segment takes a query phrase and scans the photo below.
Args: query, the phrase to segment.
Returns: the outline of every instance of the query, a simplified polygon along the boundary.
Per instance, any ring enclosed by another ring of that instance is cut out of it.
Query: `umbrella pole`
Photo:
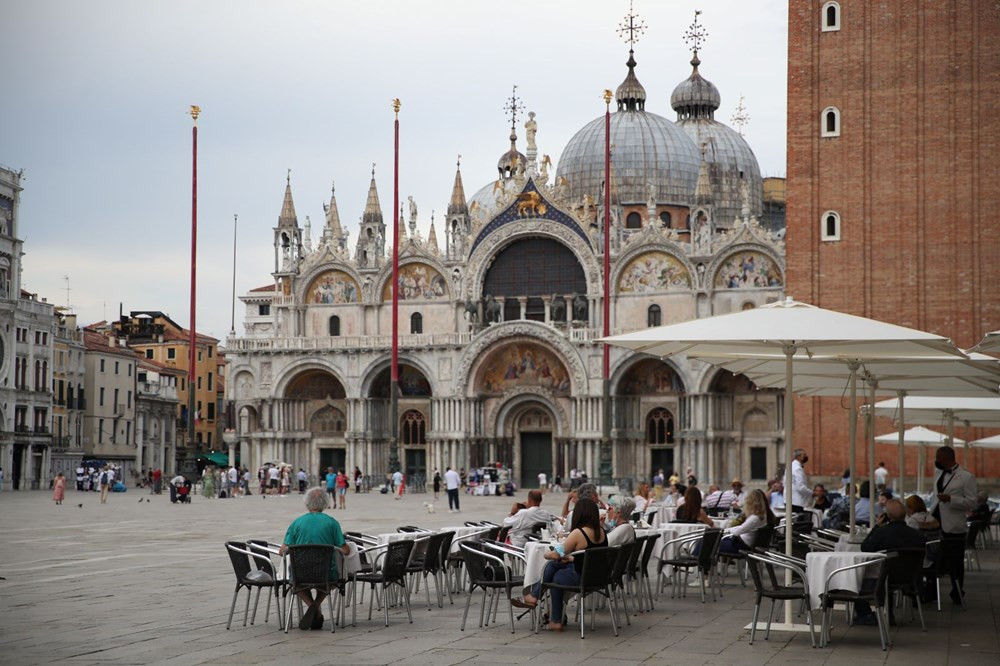
[[[847,490],[849,497],[849,534],[853,537],[856,527],[856,519],[855,508],[856,498],[852,488],[856,477],[856,449],[857,439],[856,435],[858,415],[857,406],[857,371],[860,365],[855,360],[847,364],[850,371],[850,405],[849,418],[850,424],[849,431],[850,453],[849,466],[850,472]]]
[[[873,378],[868,378],[870,399],[868,439],[869,455],[869,497],[870,501],[869,510],[869,526],[874,528],[875,520],[875,510],[877,497],[874,470],[876,466],[875,461],[874,418],[874,407],[876,399],[875,393],[877,386],[877,381]]]
[[[899,413],[898,440],[898,479],[896,485],[896,493],[902,502],[903,494],[903,480],[905,461],[904,447],[905,413],[904,400],[906,395],[905,391],[901,390],[897,392],[898,398]]]
[[[793,495],[792,474],[793,431],[794,427],[793,384],[793,356],[795,352],[794,345],[784,344],[786,379],[784,401],[785,423],[785,475],[784,490],[785,512],[785,554],[791,557],[793,553],[793,533],[792,500]],[[785,600],[785,625],[793,625],[793,605],[791,600]],[[790,586],[792,582],[791,577],[791,570],[786,568],[785,573],[785,585]]]
[[[920,443],[918,450],[918,465],[917,488],[917,493],[922,495],[923,489],[923,479],[925,463],[925,445]]]
[[[947,427],[948,445],[954,448],[954,434],[955,416],[953,411],[949,409],[950,410],[945,410],[945,415],[947,419]]]

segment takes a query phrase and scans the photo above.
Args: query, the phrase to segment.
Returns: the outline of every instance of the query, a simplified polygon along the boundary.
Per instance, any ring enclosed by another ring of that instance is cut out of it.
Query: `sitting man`
[[[543,524],[548,528],[558,518],[548,511],[540,507],[543,497],[541,490],[532,490],[528,492],[527,503],[522,507],[519,503],[515,503],[508,517],[504,518],[503,524],[510,527],[508,537],[511,544],[522,549],[527,541],[527,536],[533,532],[536,525]]]
[[[825,487],[821,484],[815,484],[813,491],[813,508],[825,512],[832,506]]]
[[[703,498],[703,506],[708,514],[714,516],[727,511],[728,507],[722,502],[724,493],[716,484],[710,484],[708,491]]]
[[[917,530],[906,525],[906,509],[903,503],[897,499],[889,499],[885,506],[886,524],[875,527],[861,544],[861,552],[874,552],[904,548],[923,548],[926,544],[926,537]],[[873,625],[878,624],[868,602],[859,601],[855,605],[855,622],[859,624]],[[877,582],[874,578],[865,578],[861,591],[870,591]],[[889,610],[890,623],[892,621],[892,606]]]
[[[608,546],[613,547],[634,542],[636,537],[635,531],[629,521],[635,509],[634,499],[620,495],[614,495],[608,500],[604,525],[608,540]]]
[[[562,515],[567,525],[572,525],[572,511],[570,507],[571,502],[574,504],[583,499],[589,499],[595,502],[602,509],[602,503],[600,499],[596,485],[591,483],[581,483],[575,491],[568,493],[562,509]]]
[[[769,501],[769,505],[772,510],[776,509],[783,510],[785,509],[784,484],[779,480],[774,480],[771,483],[766,495]]]
[[[305,502],[308,512],[293,521],[286,532],[279,554],[284,557],[290,545],[331,545],[337,547],[346,555],[350,552],[340,525],[336,519],[324,513],[329,504],[325,488],[315,487],[308,490],[305,497]],[[321,613],[321,604],[327,594],[317,590],[315,599],[309,590],[301,590],[298,594],[300,598],[307,606],[308,610],[302,614],[299,624],[300,629],[322,629],[324,619]],[[330,564],[330,581],[337,581],[338,574],[335,557]]]
[[[984,527],[987,526],[992,514],[988,500],[989,497],[987,491],[981,491],[977,493],[976,505],[971,511],[967,512],[967,517],[970,522],[980,522]]]

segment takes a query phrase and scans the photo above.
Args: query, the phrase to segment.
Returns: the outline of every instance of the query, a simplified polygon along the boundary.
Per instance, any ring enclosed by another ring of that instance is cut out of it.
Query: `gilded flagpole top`
[[[613,92],[609,89],[605,89],[602,94],[602,97],[608,107],[613,99]]]
[[[400,99],[395,97],[392,101],[392,106],[394,110],[397,119],[398,119],[398,115],[401,105]]]
[[[197,124],[197,120],[201,112],[200,106],[194,105],[190,105],[190,109],[189,114],[193,119],[195,125]]]

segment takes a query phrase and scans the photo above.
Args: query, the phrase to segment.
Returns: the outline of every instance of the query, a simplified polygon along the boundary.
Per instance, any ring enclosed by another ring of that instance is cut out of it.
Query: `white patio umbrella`
[[[794,409],[793,402],[795,362],[815,356],[837,357],[853,363],[858,359],[941,356],[945,355],[964,356],[945,337],[824,309],[787,299],[762,307],[604,338],[602,342],[657,356],[684,354],[693,357],[737,358],[782,357],[785,362],[786,389],[785,400],[785,481],[786,493],[792,488],[791,471],[793,445]],[[786,553],[792,554],[792,531],[786,530]],[[791,602],[786,604],[785,625],[791,625]]]
[[[996,394],[1000,380],[1000,361],[981,354],[971,354],[966,358],[951,356],[887,359],[846,363],[840,358],[816,357],[796,363],[794,392],[801,395],[841,397],[850,392],[850,463],[854,478],[858,478],[856,462],[856,379],[860,373],[866,384],[872,404],[876,395],[896,395],[901,400],[907,395],[937,395],[979,397]],[[702,358],[731,371],[743,373],[760,388],[785,388],[785,374],[779,374],[785,361],[779,359],[752,358],[744,359]],[[900,470],[900,491],[904,462],[901,425],[899,431],[898,465]],[[850,531],[855,532],[854,495],[850,499]],[[874,501],[874,468],[870,468],[870,499]],[[874,459],[874,440],[868,439],[870,458]],[[866,422],[866,430],[870,436],[874,435],[872,427]]]
[[[974,447],[989,449],[1000,449],[1000,435],[996,435],[990,437],[984,438],[970,442],[969,444]]]
[[[917,426],[903,431],[903,444],[920,447],[917,480],[917,494],[922,493],[924,461],[925,450],[927,446],[941,446],[946,444],[948,440],[946,435],[921,426]],[[899,434],[895,432],[875,437],[875,441],[889,443],[898,442]],[[953,443],[963,443],[963,440],[955,439]]]
[[[1000,329],[986,334],[981,342],[973,348],[973,351],[992,354],[1000,354]]]

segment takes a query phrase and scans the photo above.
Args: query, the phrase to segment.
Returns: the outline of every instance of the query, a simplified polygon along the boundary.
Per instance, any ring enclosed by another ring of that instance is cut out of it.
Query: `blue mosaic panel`
[[[545,219],[564,226],[584,240],[588,247],[592,247],[590,239],[574,219],[558,210],[541,195],[538,191],[533,181],[529,180],[521,194],[532,192],[537,193],[545,210],[540,211],[536,208],[526,214],[522,214],[524,201],[518,198],[502,212],[494,217],[481,231],[473,243],[472,249],[473,253],[477,247],[489,235],[504,225],[528,219]]]

